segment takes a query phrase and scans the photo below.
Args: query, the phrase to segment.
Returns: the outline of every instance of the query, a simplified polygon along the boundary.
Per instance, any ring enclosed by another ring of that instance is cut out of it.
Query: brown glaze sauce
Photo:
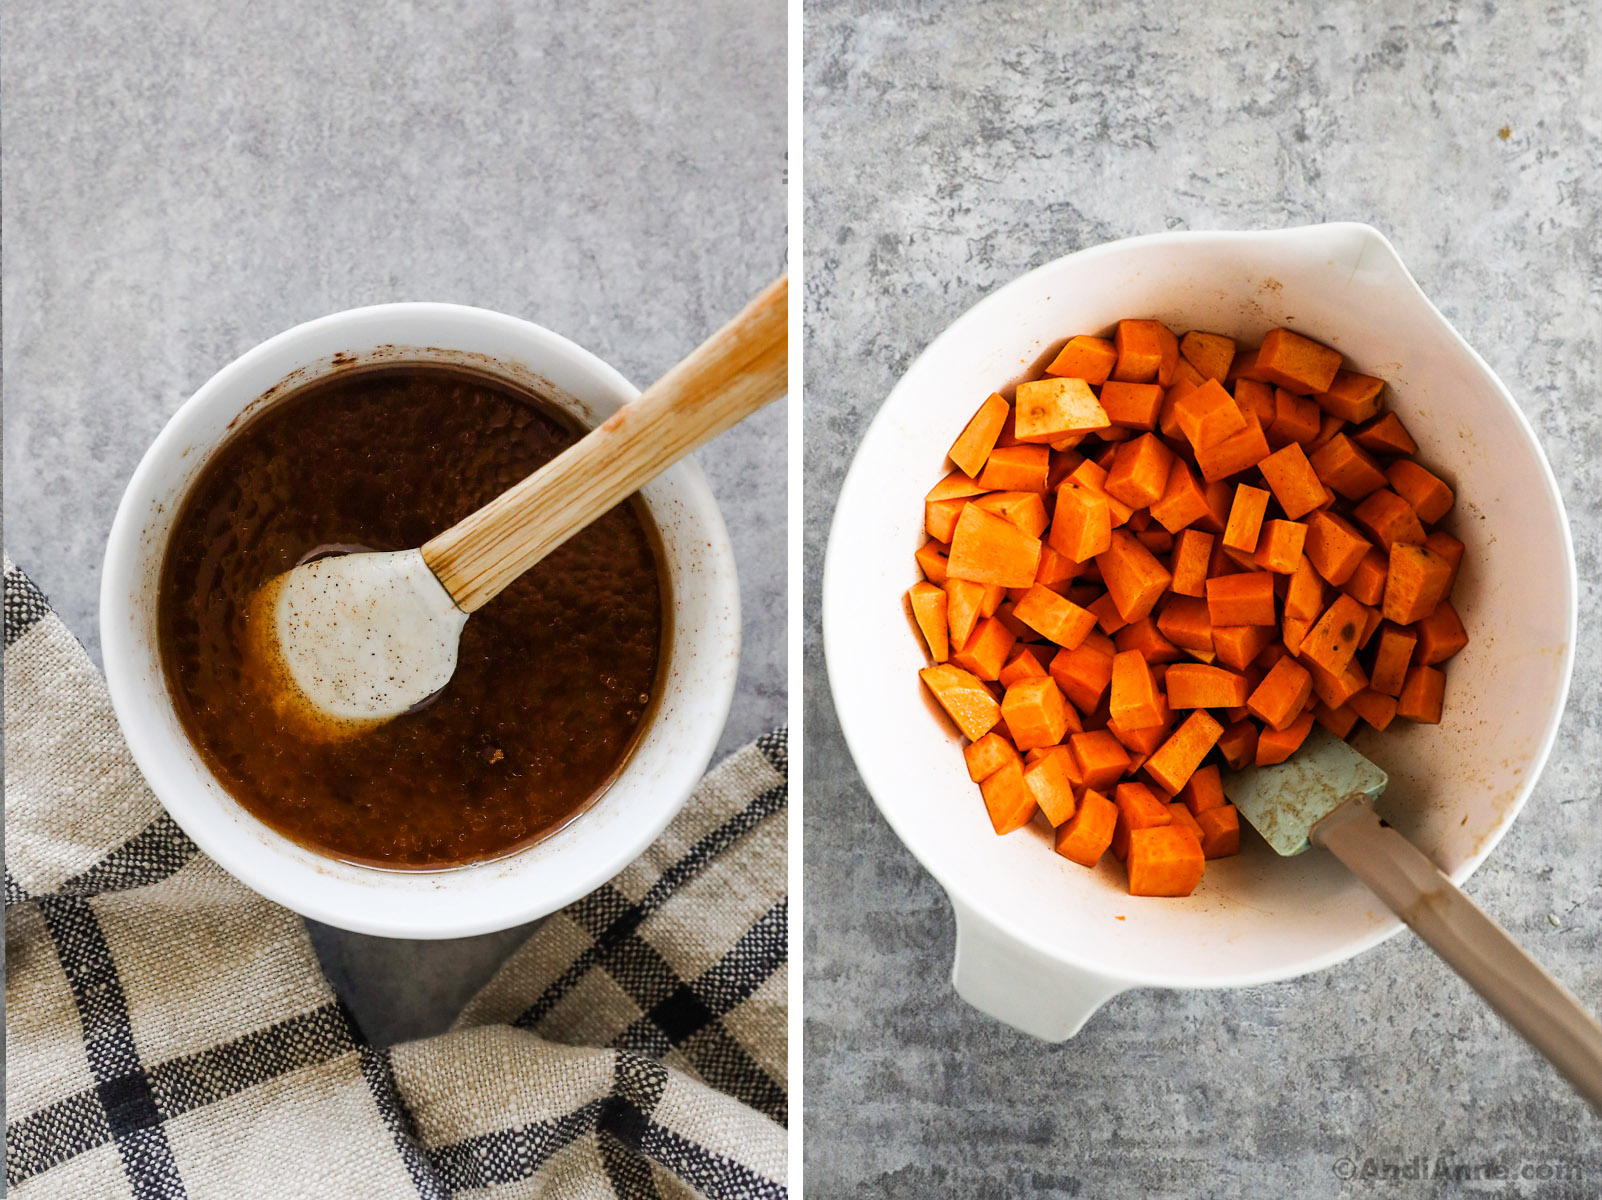
[[[440,868],[502,856],[553,832],[584,810],[622,767],[646,716],[656,687],[667,599],[654,529],[637,499],[606,514],[552,553],[466,622],[451,684],[419,708],[357,738],[326,743],[305,740],[277,716],[265,682],[243,667],[248,598],[267,580],[328,549],[398,550],[419,546],[567,448],[579,434],[535,397],[488,376],[439,365],[405,364],[347,371],[292,392],[246,424],[208,463],[179,512],[163,565],[157,629],[168,682],[187,733],[223,785],[247,810],[289,839],[337,859],[393,868]]]

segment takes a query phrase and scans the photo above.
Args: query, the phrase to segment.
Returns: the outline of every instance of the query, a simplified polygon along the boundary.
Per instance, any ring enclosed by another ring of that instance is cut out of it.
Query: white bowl
[[[1454,596],[1472,643],[1447,665],[1446,712],[1440,726],[1395,725],[1356,744],[1391,773],[1381,811],[1459,883],[1487,856],[1528,799],[1554,738],[1570,679],[1576,628],[1576,569],[1560,494],[1531,429],[1501,382],[1422,294],[1385,238],[1364,224],[1333,224],[1267,233],[1174,233],[1113,242],[1061,258],[1006,286],[968,311],[928,347],[888,397],[862,444],[841,492],[826,559],[823,616],[827,665],[839,720],[864,782],[891,826],[948,893],[958,922],[954,986],[976,1008],[1050,1041],[1071,1037],[1103,1001],[1129,987],[1235,987],[1290,977],[1344,961],[1397,932],[1401,922],[1324,851],[1282,860],[1251,834],[1241,856],[1212,861],[1196,894],[1183,900],[1130,897],[1116,862],[1089,871],[1054,854],[1042,822],[997,838],[959,753],[961,739],[921,690],[924,648],[901,615],[903,592],[918,576],[912,553],[922,541],[923,494],[946,471],[945,451],[986,394],[1020,375],[1069,334],[1106,332],[1121,317],[1156,317],[1176,329],[1217,330],[1251,345],[1280,323],[1339,348],[1359,370],[1387,379],[1391,402],[1420,444],[1420,459],[1454,485],[1459,501],[1447,525],[1468,547]]]
[[[549,838],[498,861],[435,872],[390,871],[343,863],[307,850],[276,833],[244,810],[211,775],[180,725],[159,659],[155,616],[160,569],[169,532],[191,483],[236,425],[299,385],[351,366],[394,361],[431,361],[473,366],[530,388],[592,427],[639,394],[618,372],[566,339],[522,319],[464,306],[419,303],[384,305],[342,312],[296,327],[252,349],[217,373],[177,411],[143,458],[124,494],[108,542],[101,593],[102,646],[111,698],[129,748],[155,794],[199,847],[247,886],[304,915],[342,928],[384,936],[419,938],[457,937],[504,928],[540,917],[587,893],[616,874],[656,838],[700,779],[725,722],[735,685],[740,635],[738,591],[732,551],[720,513],[700,471],[685,459],[640,491],[661,535],[673,607],[662,696],[624,769],[590,810]]]

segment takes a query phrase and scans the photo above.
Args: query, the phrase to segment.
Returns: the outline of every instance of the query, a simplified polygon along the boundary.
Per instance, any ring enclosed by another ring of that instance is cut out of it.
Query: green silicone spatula
[[[1225,792],[1243,816],[1280,855],[1296,855],[1316,846],[1328,850],[1347,867],[1564,1075],[1598,1112],[1602,1112],[1602,1027],[1576,1000],[1406,838],[1378,817],[1371,803],[1387,788],[1387,773],[1324,728],[1316,727],[1291,761],[1273,766],[1247,768],[1226,779]]]

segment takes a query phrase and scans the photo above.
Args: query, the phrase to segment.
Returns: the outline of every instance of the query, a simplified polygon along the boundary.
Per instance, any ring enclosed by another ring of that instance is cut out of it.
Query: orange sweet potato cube
[[[1035,538],[1044,537],[1049,521],[1042,493],[1029,491],[996,491],[973,497],[970,503],[1003,518]]]
[[[1119,613],[1110,595],[1104,592],[1086,609],[1095,615],[1099,629],[1110,637],[1128,624]]]
[[[1036,575],[1036,583],[1042,586],[1057,588],[1071,583],[1081,572],[1081,566],[1048,544],[1042,548],[1041,563]]]
[[[1318,437],[1322,423],[1322,413],[1315,400],[1300,397],[1282,388],[1273,388],[1274,414],[1266,432],[1271,445],[1278,448],[1293,442],[1306,446]]]
[[[1148,433],[1119,446],[1104,485],[1107,494],[1134,509],[1146,508],[1160,499],[1165,492],[1175,455],[1158,437]]]
[[[1425,540],[1425,544],[1449,563],[1452,571],[1452,582],[1448,588],[1448,595],[1451,595],[1451,587],[1455,582],[1465,551],[1464,543],[1441,529],[1431,530]]]
[[[1111,423],[1095,394],[1083,379],[1053,377],[1019,384],[1016,388],[1014,422],[1016,435],[1021,442],[1042,442],[1107,428]]]
[[[959,650],[952,653],[950,660],[953,664],[970,672],[983,681],[998,680],[1016,641],[1016,636],[1005,620],[998,615],[981,619]]]
[[[1188,362],[1181,359],[1178,364],[1173,383],[1164,390],[1156,429],[1172,442],[1177,442],[1185,436],[1179,423],[1177,405],[1206,381]]]
[[[1451,584],[1451,568],[1448,562],[1425,545],[1397,541],[1391,545],[1382,609],[1385,618],[1399,625],[1408,625],[1427,619],[1445,598]]]
[[[1300,444],[1292,442],[1265,458],[1260,465],[1265,480],[1288,519],[1297,520],[1319,508],[1327,501],[1328,494]]]
[[[1255,761],[1259,730],[1255,722],[1248,719],[1243,719],[1229,726],[1219,738],[1218,747],[1226,762],[1232,770],[1239,770]]]
[[[1214,625],[1213,630],[1214,652],[1219,663],[1238,671],[1244,671],[1274,639],[1276,630],[1272,625],[1245,624],[1241,625]]]
[[[966,498],[925,500],[925,530],[931,539],[943,543],[949,543],[961,514],[970,501]]]
[[[1269,492],[1246,484],[1236,486],[1228,520],[1223,535],[1223,545],[1251,553],[1255,551],[1269,500]]]
[[[1409,670],[1397,703],[1396,715],[1418,723],[1438,724],[1442,717],[1445,675],[1436,668],[1417,664]]]
[[[1095,559],[1108,591],[1112,596],[1120,614],[1126,621],[1133,622],[1149,614],[1158,600],[1167,591],[1171,578],[1170,573],[1134,535],[1123,529],[1115,529],[1109,548]]]
[[[1067,478],[1095,493],[1102,495],[1107,500],[1110,516],[1110,523],[1113,528],[1118,528],[1130,520],[1134,511],[1131,507],[1111,496],[1106,490],[1107,468],[1094,460],[1086,459],[1076,466]],[[1108,445],[1104,456],[1109,463],[1116,452],[1116,446]]]
[[[1060,755],[1047,755],[1024,768],[1024,779],[1039,809],[1053,826],[1061,826],[1074,815],[1076,804],[1072,782],[1065,769]]]
[[[1178,793],[1223,733],[1223,727],[1204,709],[1196,709],[1144,764],[1145,771],[1158,785],[1171,794]]]
[[[1051,548],[1072,562],[1082,563],[1104,552],[1111,544],[1113,526],[1107,496],[1071,477],[1064,480],[1057,490],[1056,506],[1049,538]]]
[[[1069,340],[1046,370],[1047,375],[1080,379],[1098,387],[1107,381],[1117,360],[1117,350],[1111,340],[1079,334]]]
[[[1205,377],[1222,382],[1227,376],[1236,351],[1235,341],[1225,336],[1197,331],[1189,331],[1179,340],[1179,350],[1182,357],[1193,365],[1199,373]]]
[[[960,580],[948,579],[942,587],[947,596],[948,645],[960,650],[971,635],[982,615],[980,610],[985,593],[985,586]]]
[[[1382,732],[1389,726],[1396,714],[1398,702],[1396,698],[1369,688],[1360,691],[1353,695],[1346,706],[1372,727]]]
[[[1385,413],[1363,424],[1353,432],[1352,437],[1362,447],[1375,454],[1410,456],[1418,452],[1419,447],[1395,413]]]
[[[1419,662],[1431,667],[1450,658],[1468,645],[1468,636],[1459,616],[1451,603],[1443,599],[1430,615],[1415,625]]]
[[[1310,622],[1317,619],[1324,609],[1324,583],[1305,551],[1302,558],[1292,573],[1285,595],[1283,609],[1286,618],[1293,618]]]
[[[1350,501],[1359,501],[1377,489],[1386,486],[1386,474],[1372,456],[1344,433],[1337,433],[1309,456],[1311,466],[1325,487]]]
[[[1102,790],[1116,783],[1128,769],[1130,760],[1126,750],[1113,734],[1103,729],[1070,734],[1068,739],[1086,787]]]
[[[1079,647],[1061,649],[1053,658],[1048,667],[1050,675],[1073,705],[1081,712],[1090,712],[1096,709],[1111,680],[1113,652],[1087,638]]]
[[[1418,636],[1411,630],[1388,624],[1381,626],[1370,682],[1371,689],[1386,695],[1398,696],[1405,680],[1406,672],[1412,661]]]
[[[1045,664],[1050,652],[1056,649],[1040,646],[1015,646],[1014,651],[996,680],[1004,689],[1023,679],[1048,675]]]
[[[1344,431],[1348,424],[1339,418],[1324,411],[1321,415],[1320,433],[1306,447],[1307,453],[1311,455],[1333,438]]]
[[[1281,639],[1283,648],[1286,653],[1293,655],[1299,654],[1301,645],[1306,636],[1311,630],[1313,621],[1287,616],[1283,620]]]
[[[1307,527],[1304,523],[1276,519],[1265,522],[1252,560],[1268,572],[1284,575],[1293,574],[1304,559],[1304,550]]]
[[[984,683],[968,672],[946,662],[920,670],[920,677],[965,737],[976,742],[1001,719],[1001,707]]]
[[[1095,625],[1095,615],[1050,589],[1035,584],[1019,599],[1014,610],[1014,616],[1030,628],[1061,646],[1074,647],[1080,645]]]
[[[1222,480],[1261,464],[1271,454],[1261,423],[1254,412],[1245,412],[1246,428],[1213,445],[1195,449],[1197,463],[1205,481],[1212,482]]]
[[[1248,412],[1255,416],[1267,437],[1276,417],[1276,405],[1274,397],[1277,389],[1266,383],[1242,379],[1235,384],[1233,395],[1242,412]]]
[[[975,480],[959,470],[954,470],[945,476],[929,490],[925,497],[925,501],[941,501],[955,499],[965,499],[982,494],[986,489]]]
[[[1321,700],[1315,703],[1314,711],[1315,721],[1329,730],[1337,737],[1344,739],[1350,735],[1359,718],[1355,712],[1347,706],[1330,708]]]
[[[1348,521],[1331,513],[1320,511],[1312,514],[1307,521],[1308,529],[1304,551],[1311,564],[1328,583],[1338,587],[1346,583],[1372,545]]]
[[[1177,795],[1177,799],[1183,802],[1194,816],[1213,808],[1224,806],[1227,802],[1222,788],[1221,773],[1217,766],[1209,764],[1198,769]]]
[[[998,445],[989,455],[977,481],[984,490],[1046,492],[1050,466],[1051,449],[1046,445],[1016,444],[1008,446]]]
[[[1214,535],[1197,530],[1186,528],[1178,534],[1171,558],[1171,590],[1176,594],[1197,598],[1204,598],[1208,564],[1213,551]]]
[[[1246,702],[1249,712],[1277,731],[1286,730],[1302,712],[1311,696],[1312,680],[1310,672],[1287,654],[1278,660],[1265,676]]]
[[[1171,823],[1183,827],[1189,831],[1200,843],[1203,835],[1202,828],[1197,822],[1194,816],[1184,804],[1176,800],[1169,802],[1168,807],[1173,819]]]
[[[1187,595],[1174,595],[1166,602],[1157,622],[1159,632],[1174,645],[1183,649],[1204,654],[1211,654],[1214,650],[1211,618],[1205,600]]]
[[[1165,686],[1170,707],[1176,709],[1215,708],[1234,708],[1246,703],[1248,688],[1245,676],[1223,668],[1197,663],[1175,663],[1165,675]]]
[[[1110,697],[1110,717],[1126,730],[1142,730],[1162,725],[1165,720],[1161,698],[1144,654],[1138,650],[1127,650],[1114,655]]]
[[[1120,859],[1127,859],[1131,832],[1138,828],[1149,828],[1171,824],[1174,818],[1165,801],[1142,782],[1120,783],[1115,792],[1115,802],[1119,815],[1112,846],[1115,856]]]
[[[1272,626],[1279,624],[1275,606],[1274,575],[1265,571],[1254,571],[1210,578],[1206,584],[1206,596],[1210,620],[1214,627],[1251,625]]]
[[[1285,328],[1276,328],[1266,334],[1258,350],[1254,366],[1256,374],[1267,381],[1300,395],[1312,395],[1328,391],[1334,382],[1342,360],[1339,352]]]
[[[915,554],[916,561],[926,580],[938,586],[946,582],[946,566],[949,547],[946,543],[931,539],[923,544]]]
[[[1131,895],[1174,897],[1189,896],[1200,882],[1205,868],[1205,860],[1201,845],[1187,829],[1171,824],[1131,831],[1128,861],[1128,887]]]
[[[1158,724],[1139,729],[1125,728],[1109,715],[1106,730],[1114,735],[1130,754],[1131,759],[1127,773],[1133,773],[1145,759],[1165,741],[1172,727],[1173,713],[1159,691],[1157,699],[1161,720]]]
[[[1180,650],[1164,636],[1151,615],[1129,624],[1115,634],[1114,640],[1117,652],[1138,651],[1151,666],[1158,666],[1172,662],[1182,657]]]
[[[1287,760],[1304,742],[1314,723],[1314,714],[1308,710],[1299,716],[1283,730],[1265,729],[1259,734],[1255,761],[1258,766],[1273,765]]]
[[[1188,464],[1183,460],[1174,456],[1163,492],[1158,500],[1150,505],[1150,514],[1168,533],[1176,535],[1182,530],[1206,517],[1210,511],[1205,493]]]
[[[1432,525],[1442,519],[1451,508],[1455,498],[1451,488],[1431,472],[1409,459],[1401,459],[1391,464],[1384,474],[1391,487],[1415,510],[1419,521]]]
[[[1247,419],[1241,408],[1216,380],[1206,380],[1174,404],[1174,417],[1180,429],[1196,451],[1217,446],[1247,429]]]
[[[1018,752],[1007,738],[993,730],[962,749],[971,781],[980,783],[1008,763],[1019,761]]]
[[[1068,703],[1054,681],[1048,676],[1022,680],[1006,690],[1001,706],[1002,716],[1017,748],[1021,751],[1058,745],[1069,729]]]
[[[1367,612],[1361,604],[1343,593],[1338,595],[1305,638],[1300,648],[1299,657],[1337,676],[1344,672],[1360,642],[1367,623]]]
[[[1353,510],[1353,520],[1361,527],[1388,553],[1396,542],[1424,544],[1425,534],[1417,514],[1408,502],[1388,489],[1379,489],[1369,495]]]
[[[1341,369],[1336,372],[1329,385],[1316,394],[1316,400],[1324,411],[1344,421],[1356,424],[1369,421],[1380,409],[1383,383],[1380,379]]]
[[[977,477],[996,443],[1011,410],[1006,400],[998,394],[992,393],[970,420],[949,451],[947,456],[968,476]]]
[[[1156,382],[1166,387],[1179,357],[1177,338],[1160,321],[1143,319],[1126,319],[1118,322],[1114,339],[1118,359],[1111,378],[1123,382],[1146,383]]]
[[[1149,431],[1156,429],[1164,397],[1163,388],[1156,384],[1128,383],[1109,379],[1102,387],[1099,398],[1104,410],[1115,426]]]
[[[970,503],[960,517],[952,536],[947,564],[948,577],[984,584],[995,584],[1004,588],[1027,587],[1033,585],[1039,565],[1041,542],[1009,521]]]
[[[925,581],[914,584],[907,593],[908,602],[934,662],[943,662],[949,657],[949,643],[947,619],[947,597],[943,589]]]
[[[1314,693],[1320,702],[1333,709],[1344,707],[1351,697],[1368,686],[1368,679],[1356,659],[1349,661],[1344,671],[1337,675],[1327,670],[1316,662],[1305,657],[1301,660],[1313,678]]]
[[[1377,547],[1371,547],[1363,556],[1341,589],[1366,606],[1378,606],[1382,601],[1390,557]]]
[[[980,783],[980,789],[995,831],[999,835],[1005,835],[1028,824],[1036,811],[1036,801],[1024,779],[1022,763],[1016,761],[1008,763]]]
[[[1225,804],[1202,811],[1194,817],[1201,832],[1201,847],[1206,860],[1238,854],[1240,846],[1240,825],[1238,811],[1233,805]]]
[[[1116,828],[1117,810],[1114,804],[1097,790],[1085,788],[1074,816],[1057,831],[1055,847],[1057,853],[1085,867],[1095,867],[1112,842]]]
[[[1235,387],[1240,380],[1263,382],[1270,382],[1258,372],[1256,366],[1258,351],[1254,349],[1247,351],[1238,351],[1232,363],[1224,382],[1227,387]]]

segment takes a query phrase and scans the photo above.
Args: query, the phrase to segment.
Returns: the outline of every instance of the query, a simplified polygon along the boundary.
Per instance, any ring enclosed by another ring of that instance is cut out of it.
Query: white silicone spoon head
[[[400,715],[446,686],[455,670],[460,632],[467,618],[424,561],[420,549],[396,552],[349,554],[306,563],[267,583],[252,605],[252,652],[275,685],[274,696],[284,715],[301,717],[310,731],[336,737],[356,733]]]

